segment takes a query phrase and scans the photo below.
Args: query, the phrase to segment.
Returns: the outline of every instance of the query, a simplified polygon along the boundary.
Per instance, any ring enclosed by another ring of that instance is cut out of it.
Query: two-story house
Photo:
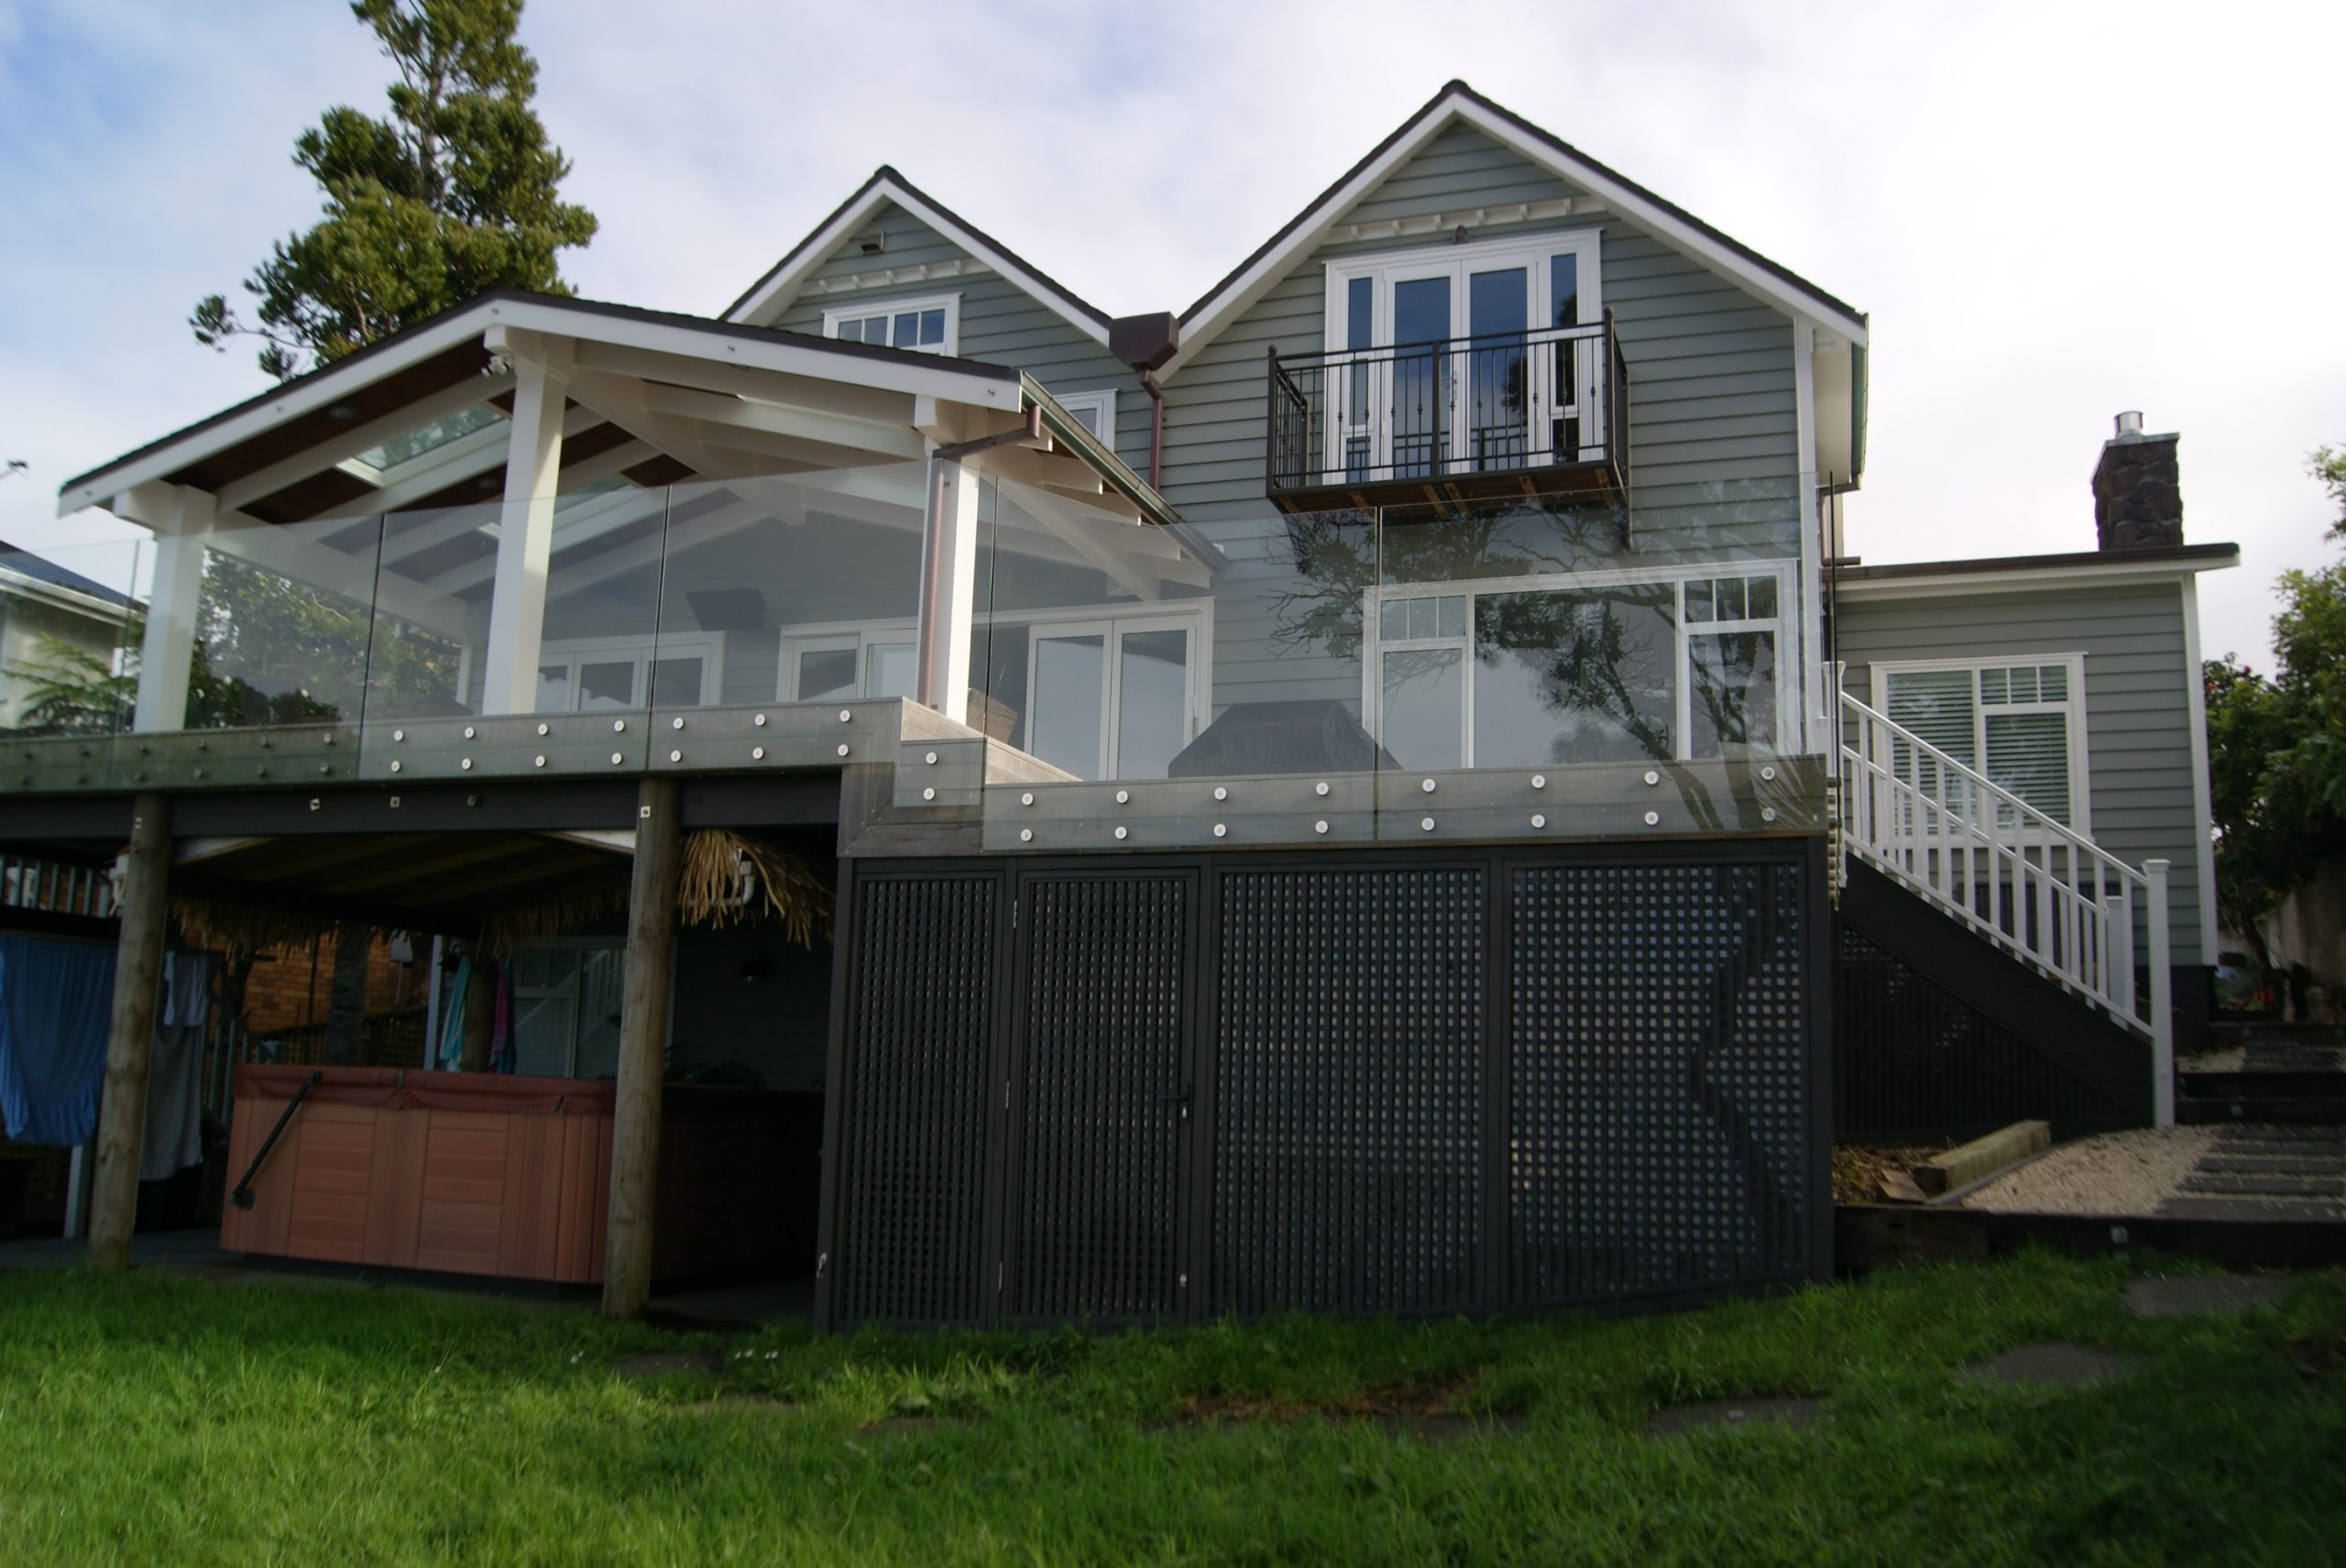
[[[2155,482],[2113,500],[2110,547],[2090,556],[1886,568],[1847,561],[1837,520],[1864,470],[1869,327],[1863,313],[1459,83],[1452,83],[1186,311],[1112,318],[886,168],[716,319],[492,293],[69,482],[63,507],[102,506],[155,530],[136,711],[116,731],[9,746],[0,778],[6,836],[107,857],[132,840],[125,942],[160,946],[170,894],[433,933],[513,955],[537,1109],[428,1073],[311,1088],[247,1069],[232,1164],[258,1163],[223,1240],[246,1249],[604,1279],[611,1310],[641,1308],[662,1238],[728,1193],[796,1211],[823,1321],[1154,1321],[1288,1309],[1438,1312],[1676,1298],[1809,1277],[1830,1266],[1827,1155],[1836,1120],[1871,1132],[2047,1113],[2080,1127],[2157,1117],[2176,993],[2206,962],[2204,731],[2196,708],[2190,575],[2231,554],[2138,532]],[[678,855],[716,844],[783,858],[836,894],[835,937],[795,948],[761,923],[678,928]],[[805,1175],[785,1190],[723,1160],[664,1081],[714,1068],[811,1105]],[[243,705],[224,726],[190,722],[195,646]]]

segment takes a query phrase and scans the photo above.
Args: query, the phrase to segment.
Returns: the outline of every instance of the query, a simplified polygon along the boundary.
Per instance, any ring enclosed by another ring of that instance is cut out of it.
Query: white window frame
[[[778,654],[777,701],[815,700],[802,696],[798,689],[798,657],[802,652],[854,650],[857,653],[856,686],[860,697],[872,697],[868,689],[872,671],[871,653],[872,647],[909,644],[917,649],[918,636],[915,621],[811,623],[789,627],[782,632]]]
[[[1972,676],[1973,770],[1988,777],[1986,724],[1991,707],[1979,701],[1979,676],[1982,670],[2055,665],[2066,667],[2068,696],[2060,703],[1992,704],[1993,712],[2018,714],[2066,711],[2070,805],[2069,831],[2091,841],[2091,777],[2088,742],[2085,655],[2082,652],[2000,652],[1996,656],[1930,660],[1896,660],[1873,663],[1870,675],[1872,702],[1877,713],[1889,713],[1889,680],[1899,674],[1968,671]]]
[[[1663,582],[1673,587],[1672,760],[1689,760],[1691,744],[1691,636],[1764,630],[1775,633],[1776,733],[1773,743],[1779,754],[1791,754],[1798,730],[1792,648],[1798,622],[1792,594],[1799,576],[1797,559],[1696,564],[1598,573],[1558,574],[1382,585],[1366,590],[1364,602],[1363,711],[1365,727],[1383,745],[1383,658],[1385,652],[1450,647],[1464,649],[1460,724],[1462,767],[1471,770],[1482,765],[1474,762],[1474,598],[1481,595],[1597,588]],[[1685,616],[1685,584],[1695,579],[1775,577],[1779,609],[1773,618],[1688,622]],[[1382,635],[1383,606],[1387,599],[1465,596],[1465,631],[1461,637],[1385,640]]]
[[[622,636],[543,640],[540,645],[539,665],[566,658],[571,674],[571,689],[574,706],[579,692],[576,673],[582,662],[615,663],[623,655],[632,662],[631,692],[640,696],[629,705],[630,710],[647,710],[652,705],[652,693],[648,677],[649,665],[656,660],[699,656],[703,661],[700,694],[693,706],[710,706],[717,702],[721,687],[725,633],[708,632],[680,636],[635,637]],[[574,707],[567,711],[583,711]]]
[[[1055,393],[1056,400],[1071,414],[1087,409],[1094,411],[1097,437],[1113,451],[1116,442],[1115,411],[1117,395],[1114,388]]]
[[[897,345],[891,342],[887,346],[903,347],[903,351],[958,356],[960,293],[950,293],[904,298],[870,299],[861,302],[826,307],[823,313],[823,336],[838,339],[841,323],[849,320],[861,320],[875,316],[887,316],[893,321],[893,316],[941,308],[945,313],[943,343],[939,345]]]
[[[550,1076],[575,1079],[579,1077],[578,1049],[586,1020],[582,1014],[584,959],[571,970],[567,985],[522,985],[517,982],[514,988],[517,1025],[523,1003],[561,998],[571,1003],[571,1025],[562,1070]],[[621,951],[625,938],[614,937],[571,937],[541,938],[521,946],[570,952]]]
[[[1551,258],[1569,252],[1576,257],[1577,327],[1602,323],[1601,227],[1584,227],[1462,244],[1430,245],[1340,258],[1326,263],[1323,302],[1323,351],[1333,357],[1355,351],[1371,359],[1368,400],[1371,410],[1382,402],[1375,384],[1392,374],[1395,282],[1446,272],[1452,277],[1450,340],[1465,337],[1471,322],[1469,274],[1519,264],[1527,276],[1526,320],[1531,334],[1554,325],[1542,320],[1551,284]],[[1370,469],[1391,466],[1393,433],[1353,416],[1353,378],[1343,358],[1330,357],[1323,372],[1328,401],[1322,466],[1332,475],[1346,471],[1350,440],[1367,437]],[[1551,449],[1553,421],[1573,414],[1583,421],[1583,453],[1602,447],[1601,408],[1566,410],[1557,406],[1548,355],[1529,356],[1534,368],[1526,414],[1527,464],[1556,460]],[[1347,346],[1350,283],[1364,277],[1371,280],[1372,323],[1368,347],[1354,351]],[[1579,339],[1580,387],[1602,386],[1601,345]],[[1448,429],[1464,429],[1467,378],[1454,374]],[[1443,471],[1464,471],[1474,466],[1474,454],[1453,450]]]

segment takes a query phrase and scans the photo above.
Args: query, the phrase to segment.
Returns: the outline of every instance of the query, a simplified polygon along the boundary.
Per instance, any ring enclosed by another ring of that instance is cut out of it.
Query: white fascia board
[[[1018,378],[972,375],[940,363],[903,362],[674,326],[552,302],[497,298],[459,308],[404,333],[397,341],[316,373],[301,386],[254,404],[245,411],[128,461],[95,472],[60,492],[58,516],[67,516],[256,437],[271,427],[330,405],[357,387],[371,384],[499,326],[659,352],[704,362],[745,366],[818,379],[1015,411],[1024,405]]]
[[[412,329],[398,342],[356,361],[342,361],[319,372],[302,385],[257,403],[239,414],[132,460],[94,473],[60,493],[58,515],[64,516],[107,500],[141,483],[160,478],[203,458],[247,441],[280,422],[310,413],[341,400],[354,387],[366,385],[432,357],[479,334],[483,318],[479,309],[459,309]]]
[[[2202,948],[2199,962],[2211,967],[2217,964],[2220,947],[2214,858],[2211,769],[2206,710],[2206,688],[2195,578],[2186,577],[2179,588],[2186,639],[2186,673],[2194,806],[2195,864],[2198,875],[2198,934]]]
[[[2112,562],[2044,568],[2012,568],[1988,572],[1957,573],[1886,579],[1841,579],[1832,588],[1836,597],[1853,599],[1896,600],[1986,593],[2045,591],[2115,584],[2134,584],[2191,580],[2200,572],[2235,568],[2240,564],[2236,556],[2201,561],[2170,559],[2136,563]]]
[[[924,356],[884,358],[843,349],[836,351],[669,325],[533,301],[500,300],[487,306],[489,323],[590,342],[649,350],[711,363],[740,365],[825,380],[1014,411],[1021,407],[1021,385],[1016,377],[977,376]]]
[[[815,273],[885,205],[898,206],[991,269],[1015,282],[1089,339],[1105,347],[1109,338],[1106,325],[1073,305],[1062,292],[1036,277],[1028,268],[986,242],[894,181],[883,178],[802,245],[799,261],[768,280],[723,319],[739,323],[764,324],[796,298]]]
[[[1426,116],[1416,132],[1398,142],[1321,202],[1313,220],[1299,226],[1285,241],[1224,286],[1192,321],[1184,323],[1181,348],[1156,375],[1161,384],[1314,249],[1338,218],[1455,122],[1466,123],[1537,165],[1577,185],[1606,203],[1610,211],[1654,233],[1711,269],[1821,332],[1859,345],[1868,342],[1864,320],[1825,305],[1703,234],[1625,185],[1579,160],[1569,159],[1463,95],[1453,94]]]
[[[1867,324],[1861,318],[1829,306],[1695,229],[1626,185],[1586,164],[1562,156],[1470,100],[1460,100],[1452,113],[1520,155],[1601,197],[1617,214],[1651,231],[1723,277],[1763,299],[1792,317],[1859,345],[1868,344]]]

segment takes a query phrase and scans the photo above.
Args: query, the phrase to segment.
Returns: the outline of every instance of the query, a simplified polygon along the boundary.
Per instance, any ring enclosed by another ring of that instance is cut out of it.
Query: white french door
[[[1038,758],[1083,778],[1164,778],[1171,761],[1197,734],[1201,707],[1197,620],[1188,618],[1134,618],[1038,624],[1033,628],[1028,665],[1028,751]]]

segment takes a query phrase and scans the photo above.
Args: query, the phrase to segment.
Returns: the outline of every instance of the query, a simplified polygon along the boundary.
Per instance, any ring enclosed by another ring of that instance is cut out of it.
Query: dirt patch
[[[719,1369],[718,1356],[712,1353],[657,1353],[627,1358],[617,1363],[614,1369],[620,1376],[635,1379],[685,1374],[716,1374]]]
[[[2290,1282],[2281,1278],[2247,1275],[2154,1277],[2130,1281],[2123,1294],[2129,1310],[2139,1318],[2160,1318],[2234,1313],[2277,1303],[2287,1291]]]
[[[1261,1420],[1283,1422],[1311,1419],[1340,1420],[1375,1420],[1397,1427],[1413,1421],[1455,1421],[1468,1423],[1490,1419],[1458,1410],[1458,1404],[1476,1381],[1472,1376],[1404,1380],[1325,1399],[1310,1399],[1297,1397],[1217,1393],[1194,1394],[1184,1399],[1174,1419],[1177,1422],[1194,1425]]]
[[[2132,1375],[2143,1365],[2140,1357],[2125,1352],[2066,1343],[2055,1343],[2018,1347],[1962,1369],[1967,1376],[2029,1387],[2052,1388],[2084,1387]]]
[[[1836,1145],[1832,1163],[1833,1199],[1836,1203],[1872,1203],[1883,1201],[1880,1184],[1884,1174],[1902,1173],[1954,1146],[1939,1143],[1911,1146]]]
[[[1825,1414],[1824,1400],[1808,1397],[1773,1397],[1695,1402],[1663,1408],[1649,1416],[1641,1430],[1650,1438],[1664,1437],[1709,1427],[1773,1424],[1797,1429],[1810,1425]]]

